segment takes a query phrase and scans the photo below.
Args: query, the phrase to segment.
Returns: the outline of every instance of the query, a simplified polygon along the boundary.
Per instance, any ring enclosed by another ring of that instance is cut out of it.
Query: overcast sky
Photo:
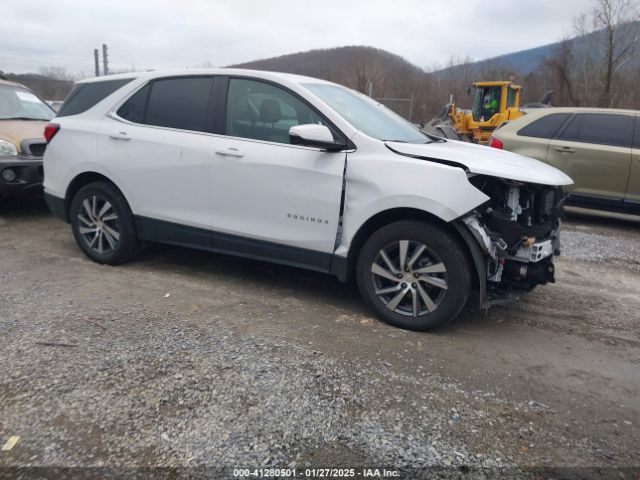
[[[107,43],[112,69],[178,68],[200,66],[205,62],[220,66],[317,48],[327,48],[345,45],[370,45],[391,51],[422,67],[445,62],[452,55],[467,55],[480,59],[554,42],[571,32],[572,18],[591,10],[593,0],[457,0],[363,0],[359,1],[337,0],[308,1],[304,0],[172,0],[89,0],[3,0],[0,10],[0,70],[7,72],[33,72],[44,66],[66,67],[70,72],[93,72],[93,49]]]

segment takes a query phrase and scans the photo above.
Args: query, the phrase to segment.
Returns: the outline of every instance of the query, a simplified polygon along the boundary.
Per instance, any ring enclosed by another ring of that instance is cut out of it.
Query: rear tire
[[[399,221],[388,225],[375,232],[365,244],[359,255],[356,274],[359,289],[364,300],[385,322],[401,328],[413,330],[431,330],[447,324],[457,316],[466,304],[471,291],[471,268],[464,251],[457,239],[442,227],[431,223],[416,221]]]
[[[113,185],[107,182],[93,182],[82,187],[73,198],[69,214],[72,230],[77,244],[90,259],[101,264],[117,265],[125,262],[137,255],[141,249],[141,243],[137,235],[133,215],[126,200],[120,191]]]

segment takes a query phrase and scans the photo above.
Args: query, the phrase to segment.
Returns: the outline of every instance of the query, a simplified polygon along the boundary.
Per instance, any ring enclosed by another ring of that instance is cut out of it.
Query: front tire
[[[123,263],[134,257],[141,250],[141,243],[136,233],[134,218],[126,200],[120,191],[113,185],[107,182],[93,182],[82,187],[73,198],[70,210],[70,219],[74,236],[78,245],[89,258],[97,263],[115,265]]]
[[[359,255],[356,274],[359,289],[364,300],[385,322],[405,329],[416,330],[430,330],[446,325],[458,315],[468,300],[471,288],[471,271],[467,257],[456,238],[443,228],[431,223],[416,221],[400,221],[388,225],[375,232],[365,244]]]

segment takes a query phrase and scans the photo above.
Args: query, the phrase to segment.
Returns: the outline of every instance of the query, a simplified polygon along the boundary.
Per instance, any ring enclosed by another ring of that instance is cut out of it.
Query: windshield
[[[303,86],[326,103],[356,128],[367,135],[380,140],[410,143],[429,143],[433,141],[410,123],[384,106],[375,102],[363,95],[347,88],[336,85],[310,83]]]
[[[22,120],[50,120],[55,116],[55,112],[34,94],[26,89],[10,85],[0,85],[0,120],[9,120],[13,119]]]

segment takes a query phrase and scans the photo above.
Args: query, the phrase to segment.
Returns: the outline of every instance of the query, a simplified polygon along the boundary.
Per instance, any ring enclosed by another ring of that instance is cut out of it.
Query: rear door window
[[[554,113],[556,114],[551,114],[534,121],[517,132],[517,136],[525,136],[539,138],[545,138],[549,139],[554,137],[560,128],[569,117],[571,113]]]
[[[207,115],[213,84],[213,77],[183,77],[157,80],[152,83],[143,123],[151,125],[194,131],[207,131]]]
[[[59,117],[74,115],[84,112],[91,108],[111,94],[134,79],[130,78],[128,79],[108,80],[89,83],[84,83],[76,84],[65,100],[57,115]]]
[[[625,147],[631,147],[634,124],[634,117],[630,115],[589,113],[578,113],[571,121],[564,131],[560,135],[560,139],[578,142]]]

